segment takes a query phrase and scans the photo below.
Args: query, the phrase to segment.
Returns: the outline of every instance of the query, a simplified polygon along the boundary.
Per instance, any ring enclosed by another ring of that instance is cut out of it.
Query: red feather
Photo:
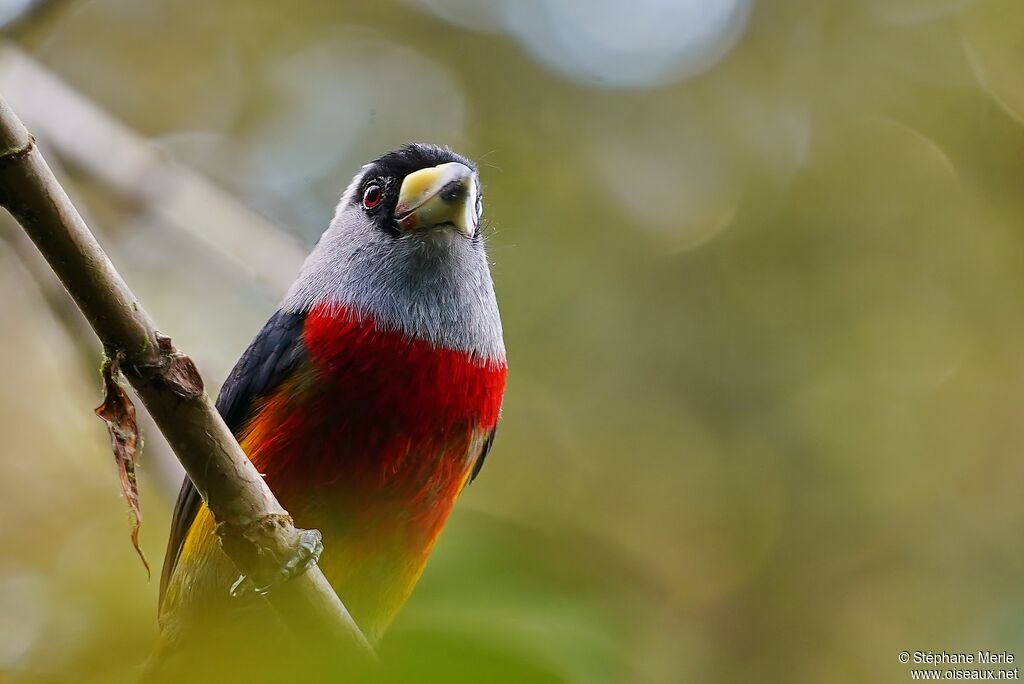
[[[479,428],[490,429],[497,424],[506,374],[505,361],[478,360],[468,352],[438,348],[425,341],[408,337],[398,332],[380,330],[372,321],[362,321],[345,308],[319,307],[307,316],[303,339],[321,379],[338,386],[337,390],[352,397],[362,406],[360,412],[379,417],[390,416],[416,435],[433,435],[440,424],[450,428],[468,422]]]
[[[345,309],[319,307],[308,315],[303,335],[310,362],[262,404],[241,435],[242,446],[300,527],[317,527],[324,533],[327,550],[321,562],[329,578],[357,614],[364,597],[390,597],[371,611],[387,622],[410,591],[487,437],[498,421],[506,376],[505,362],[480,360],[467,352],[440,348],[394,331],[387,331]],[[361,590],[343,591],[350,583]],[[374,592],[366,592],[367,584],[376,585]],[[372,623],[378,616],[363,615]]]

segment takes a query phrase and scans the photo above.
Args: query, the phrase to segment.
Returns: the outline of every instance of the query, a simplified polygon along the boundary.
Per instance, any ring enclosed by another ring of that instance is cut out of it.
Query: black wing
[[[229,428],[237,436],[251,416],[256,399],[271,393],[294,369],[306,356],[302,336],[305,315],[278,311],[273,315],[240,358],[222,386],[216,403],[216,407]],[[186,475],[177,499],[171,525],[171,531],[162,571],[158,606],[161,604],[186,536],[200,507],[202,499],[190,480]]]
[[[472,483],[480,473],[487,455],[491,449],[495,438],[497,427],[495,427],[488,435],[479,455],[474,464],[469,478],[468,483]]]

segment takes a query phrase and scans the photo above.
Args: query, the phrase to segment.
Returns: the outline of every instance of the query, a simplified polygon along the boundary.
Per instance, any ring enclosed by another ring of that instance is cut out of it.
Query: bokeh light
[[[1024,655],[1020,550],[1024,374],[1024,231],[1024,81],[1020,78],[1024,5],[1014,0],[779,0],[535,2],[449,0],[309,1],[300,8],[271,0],[60,0],[38,4],[8,28],[0,53],[0,91],[25,118],[72,197],[156,320],[199,364],[213,392],[282,294],[245,266],[270,232],[312,246],[358,165],[410,139],[449,144],[479,161],[484,187],[486,237],[503,314],[511,371],[501,430],[480,478],[466,489],[413,598],[384,643],[379,682],[446,681],[601,683],[906,681],[899,650],[992,648]],[[156,590],[133,554],[107,439],[91,408],[99,403],[97,350],[8,221],[0,233],[0,682],[133,682],[155,639]],[[44,106],[55,81],[137,136],[169,164],[137,181],[109,171],[125,155],[58,106]],[[174,465],[151,428],[141,467],[144,551],[159,566],[177,482]],[[260,225],[213,251],[176,217],[174,169],[192,169],[192,217]],[[11,76],[27,60],[53,80]],[[282,250],[282,270],[302,258]]]
[[[441,17],[458,25],[479,30],[502,31],[514,37],[537,59],[549,67],[578,82],[603,87],[646,87],[659,85],[701,73],[726,55],[742,34],[751,6],[750,0],[637,0],[627,3],[603,0],[581,4],[547,0],[539,2],[516,2],[509,0],[489,0],[483,3],[470,3],[463,0],[417,0]]]

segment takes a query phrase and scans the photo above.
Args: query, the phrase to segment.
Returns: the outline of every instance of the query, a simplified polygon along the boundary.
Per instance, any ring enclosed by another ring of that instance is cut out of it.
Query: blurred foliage
[[[1014,0],[765,0],[743,3],[695,64],[616,73],[614,58],[581,73],[579,60],[640,46],[651,23],[622,24],[608,53],[590,49],[562,69],[530,39],[532,25],[503,26],[509,2],[272,2],[268,0],[73,0],[18,29],[16,40],[76,88],[311,244],[358,164],[411,138],[450,144],[482,161],[494,269],[512,364],[500,438],[479,481],[467,490],[410,605],[384,644],[383,681],[693,682],[904,682],[903,649],[1024,651],[1024,555],[1020,552],[1024,371],[1024,127],[1024,6]],[[132,681],[155,636],[155,593],[132,553],[104,429],[90,411],[99,401],[98,378],[82,374],[75,344],[54,320],[14,255],[0,242],[0,446],[0,680],[33,683]],[[73,169],[69,179],[121,268],[154,316],[217,382],[274,306],[278,294],[265,292]],[[172,499],[143,463],[143,543],[151,560],[161,557]]]

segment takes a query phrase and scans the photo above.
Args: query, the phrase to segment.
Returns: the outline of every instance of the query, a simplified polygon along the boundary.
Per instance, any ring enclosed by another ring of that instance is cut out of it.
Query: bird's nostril
[[[461,199],[465,196],[466,190],[464,185],[461,180],[454,180],[445,185],[439,194],[440,198],[444,201],[451,202]]]

